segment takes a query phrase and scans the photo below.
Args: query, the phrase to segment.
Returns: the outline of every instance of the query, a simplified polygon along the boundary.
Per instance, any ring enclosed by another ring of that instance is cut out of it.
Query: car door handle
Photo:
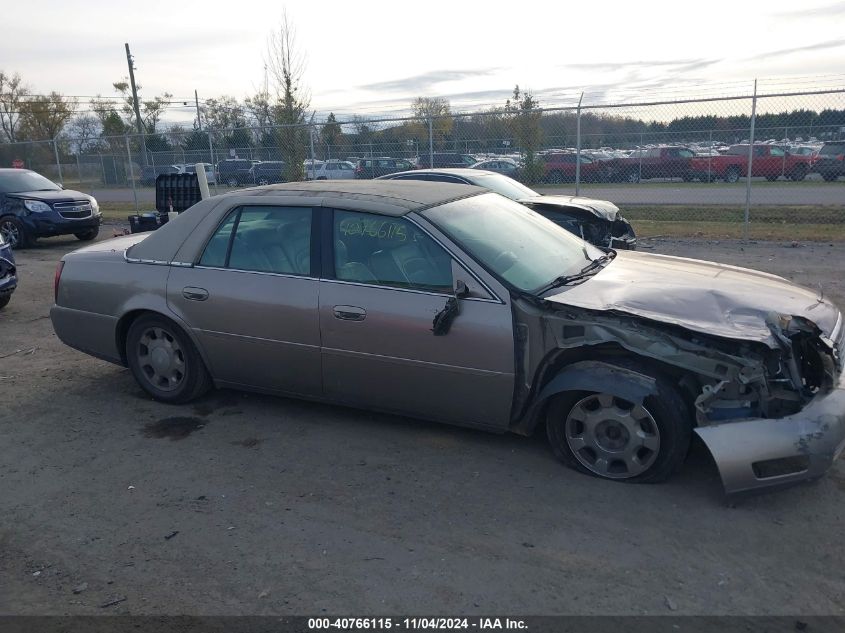
[[[185,287],[182,292],[183,298],[194,301],[205,301],[210,296],[207,290],[203,288],[191,287]]]
[[[362,308],[354,306],[339,305],[334,307],[333,310],[335,318],[351,321],[363,321],[366,317],[366,311]]]

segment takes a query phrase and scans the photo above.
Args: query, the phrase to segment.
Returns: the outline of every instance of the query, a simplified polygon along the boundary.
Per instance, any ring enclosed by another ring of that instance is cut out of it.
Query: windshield
[[[489,174],[491,175],[480,175],[473,178],[475,184],[495,192],[512,200],[518,200],[538,196],[538,193],[507,176]]]
[[[489,193],[455,201],[423,211],[423,215],[462,247],[487,269],[522,291],[536,292],[560,276],[579,273],[592,259],[600,257],[603,253],[557,225],[520,204],[493,193]]]
[[[51,191],[58,191],[62,189],[53,182],[37,173],[26,170],[12,170],[8,171],[0,171],[0,192],[7,193],[38,191],[48,190]]]

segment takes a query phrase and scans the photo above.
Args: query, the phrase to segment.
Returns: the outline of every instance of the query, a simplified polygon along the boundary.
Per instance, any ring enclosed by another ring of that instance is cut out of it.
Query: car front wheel
[[[169,403],[185,403],[197,398],[210,389],[211,379],[199,354],[189,337],[177,326],[167,319],[154,315],[140,316],[129,328],[126,343],[126,357],[134,378],[142,388],[156,400]]]
[[[567,465],[582,472],[603,478],[627,482],[653,483],[665,480],[680,467],[687,453],[691,438],[692,426],[686,406],[674,386],[657,376],[659,397],[650,396],[641,403],[632,402],[614,393],[611,386],[606,392],[564,392],[551,403],[547,413],[547,433],[553,453]]]
[[[14,249],[26,248],[31,245],[33,240],[27,233],[26,228],[20,220],[14,216],[0,217],[0,233],[8,244]]]

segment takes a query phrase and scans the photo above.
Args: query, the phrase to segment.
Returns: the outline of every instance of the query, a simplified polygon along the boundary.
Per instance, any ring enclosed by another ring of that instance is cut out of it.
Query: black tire
[[[766,178],[766,180],[770,182],[774,182],[778,180],[779,179],[779,175],[767,175]]]
[[[235,188],[239,186],[239,182],[237,178],[231,177],[226,180],[226,186],[230,188]]]
[[[735,183],[739,181],[740,175],[740,170],[736,167],[729,167],[725,174],[725,183]]]
[[[547,181],[551,184],[560,184],[564,182],[564,180],[562,172],[558,170],[553,170],[548,174]]]
[[[0,229],[7,243],[14,249],[22,249],[30,247],[34,244],[35,238],[29,234],[24,224],[16,216],[5,216],[0,219]]]
[[[837,180],[838,176],[837,174],[831,173],[823,173],[822,176],[825,181],[830,182]]]
[[[12,294],[12,292],[7,292],[9,293],[0,294],[0,309],[2,309],[6,307],[10,301]]]
[[[631,483],[657,483],[665,480],[678,470],[686,457],[691,439],[693,425],[688,408],[675,386],[664,377],[648,370],[638,369],[642,373],[651,375],[656,379],[660,397],[647,397],[643,403],[644,411],[649,415],[647,425],[656,427],[651,429],[652,436],[656,435],[658,446],[655,451],[641,447],[637,459],[646,462],[642,471],[631,475],[627,470],[628,466],[623,459],[609,459],[607,474],[602,474],[588,467],[590,446],[580,449],[577,456],[567,439],[567,422],[571,431],[579,422],[567,419],[577,406],[585,406],[593,398],[597,399],[600,395],[589,392],[565,392],[555,397],[548,408],[546,419],[547,434],[551,448],[556,457],[569,467],[583,473],[602,478]],[[622,411],[631,404],[609,392],[605,394],[613,398],[613,407],[619,407]],[[626,472],[610,473],[610,467],[622,461]],[[578,443],[577,429],[571,437],[572,443]],[[598,452],[593,451],[596,465],[600,463]],[[637,409],[632,407],[631,412]]]
[[[173,322],[161,316],[149,314],[138,317],[131,325],[126,338],[126,356],[130,370],[139,386],[155,399],[165,403],[180,404],[190,402],[207,392],[212,386],[212,381],[202,359],[189,337]],[[163,356],[155,354],[157,341],[167,355],[162,362],[167,361],[169,365],[166,369],[155,365]],[[171,374],[169,378],[163,377],[165,373]],[[168,384],[162,383],[166,379]]]
[[[694,177],[690,174],[685,174],[682,176],[682,180],[685,182],[689,182],[693,181]]]
[[[802,181],[806,178],[807,174],[807,167],[802,164],[798,164],[793,170],[789,176],[790,180],[797,182]]]
[[[99,233],[99,227],[95,227],[86,231],[74,233],[76,238],[81,241],[90,241],[95,240]]]
[[[640,177],[638,171],[630,171],[625,174],[624,181],[630,183],[636,183],[640,182]]]

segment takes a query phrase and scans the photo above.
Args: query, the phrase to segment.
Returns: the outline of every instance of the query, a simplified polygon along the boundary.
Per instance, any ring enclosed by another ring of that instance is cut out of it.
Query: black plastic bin
[[[157,229],[159,225],[158,214],[148,213],[147,214],[137,215],[132,215],[128,216],[130,227],[130,231],[132,234],[144,232],[153,231]]]
[[[201,194],[196,174],[186,173],[179,174],[162,174],[156,177],[156,210],[160,213],[171,211],[181,212],[189,208],[201,200]]]

